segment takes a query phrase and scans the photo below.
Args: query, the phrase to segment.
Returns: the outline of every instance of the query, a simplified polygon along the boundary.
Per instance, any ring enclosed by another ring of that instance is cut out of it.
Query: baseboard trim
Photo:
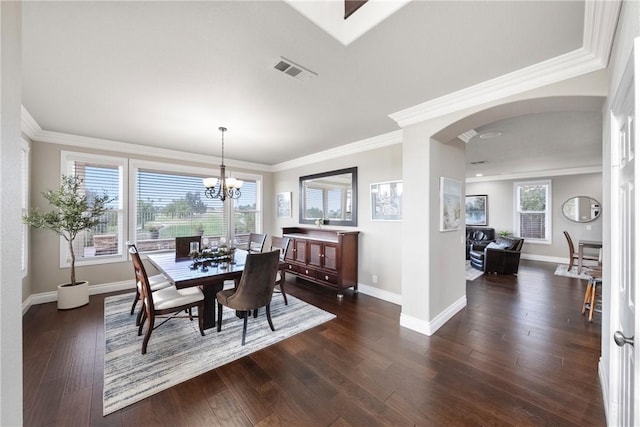
[[[600,357],[598,363],[598,371],[602,393],[603,402],[604,402],[605,417],[606,421],[606,425],[611,425],[611,421],[609,415],[609,407],[608,403],[610,402],[608,393],[609,391],[609,383],[603,362],[602,357]]]
[[[407,328],[428,336],[430,336],[467,305],[466,295],[465,295],[459,299],[440,313],[431,321],[426,321],[410,316],[405,313],[401,313],[400,320],[400,325]]]
[[[362,284],[358,284],[358,292],[365,294],[369,296],[389,302],[397,305],[401,305],[401,295],[388,291]]]
[[[521,259],[545,262],[559,264],[568,264],[567,257],[558,257],[539,255],[533,254],[521,253]]]
[[[89,285],[89,295],[94,295],[120,291],[125,290],[135,290],[135,284],[133,280],[126,280],[124,281],[115,282],[93,285]],[[22,314],[24,315],[31,306],[41,304],[53,302],[57,302],[57,290],[48,292],[33,294],[29,295],[22,304]]]

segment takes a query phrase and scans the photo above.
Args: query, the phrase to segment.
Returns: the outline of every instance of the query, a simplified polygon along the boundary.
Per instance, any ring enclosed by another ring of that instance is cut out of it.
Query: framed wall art
[[[374,183],[370,185],[371,219],[375,221],[398,221],[402,220],[402,181],[392,181],[388,182]]]
[[[462,185],[460,181],[444,177],[440,177],[440,231],[444,232],[457,230],[461,228],[463,222],[462,219]]]
[[[465,195],[465,224],[473,226],[484,226],[488,225],[487,218],[487,209],[488,195]]]
[[[276,201],[277,217],[280,218],[291,218],[292,216],[291,192],[280,192],[282,193],[277,193],[276,197]]]

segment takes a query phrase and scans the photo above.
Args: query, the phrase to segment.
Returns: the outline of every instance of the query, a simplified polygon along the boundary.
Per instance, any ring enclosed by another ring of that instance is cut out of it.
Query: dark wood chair
[[[249,253],[246,258],[245,267],[237,288],[224,290],[217,293],[216,297],[218,305],[218,316],[217,331],[221,332],[222,320],[222,307],[225,306],[240,312],[243,322],[242,345],[245,345],[248,319],[250,312],[262,307],[266,307],[266,316],[271,330],[275,331],[271,318],[270,305],[279,266],[280,250],[261,253]]]
[[[152,292],[169,287],[173,286],[171,282],[162,274],[158,274],[153,276],[148,276],[149,284]],[[134,270],[134,276],[136,283],[136,291],[133,303],[131,309],[130,315],[134,314],[137,303],[140,299],[141,285],[137,279],[135,275],[135,268]],[[136,252],[137,250],[136,245],[128,241],[126,241],[127,249],[136,248]],[[142,313],[142,307],[141,310],[138,314],[136,321],[136,325],[139,325],[140,320]]]
[[[575,247],[569,233],[567,231],[563,231],[568,244],[569,250],[569,265],[567,270],[570,271],[574,265],[574,262],[579,259],[579,254],[575,251]],[[588,256],[583,254],[583,260],[593,260],[598,261],[600,257],[592,256]]]
[[[183,258],[189,258],[191,251],[191,243],[198,243],[198,250],[200,250],[202,245],[202,236],[189,236],[185,237],[176,237],[175,240],[176,255],[176,259]]]
[[[204,321],[202,316],[204,309],[204,296],[201,290],[197,287],[184,289],[179,291],[173,286],[153,292],[151,290],[147,274],[136,247],[128,249],[133,261],[137,282],[141,283],[141,297],[143,301],[143,310],[141,319],[138,330],[138,335],[142,335],[142,331],[145,323],[149,323],[142,344],[142,354],[146,354],[148,344],[152,331],[163,324],[167,321],[174,318],[188,318],[193,320],[191,309],[196,306],[198,310],[199,327],[201,335],[204,336]],[[164,318],[165,320],[159,324],[155,325],[156,318]],[[188,315],[178,315],[183,311],[188,310]]]
[[[283,237],[271,236],[271,250],[280,250],[280,261],[284,261],[287,252],[291,241],[291,239],[287,237]],[[284,288],[285,284],[284,277],[280,277],[284,273],[279,270],[277,274],[276,281],[276,288],[275,292],[279,291],[282,295],[286,306],[288,303],[286,293]]]
[[[248,242],[247,247],[248,252],[262,252],[263,250],[267,235],[265,234],[250,233]]]

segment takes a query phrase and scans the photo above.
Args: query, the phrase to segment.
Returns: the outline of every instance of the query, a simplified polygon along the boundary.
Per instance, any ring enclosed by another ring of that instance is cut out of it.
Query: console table
[[[285,259],[287,272],[314,283],[336,289],[338,298],[342,299],[344,289],[353,288],[357,293],[358,279],[358,231],[329,230],[297,227],[286,227],[282,229],[284,237],[289,237],[291,241]]]

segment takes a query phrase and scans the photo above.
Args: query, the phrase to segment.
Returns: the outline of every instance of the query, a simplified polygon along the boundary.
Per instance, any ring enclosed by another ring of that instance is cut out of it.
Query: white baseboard
[[[539,261],[558,264],[568,264],[568,257],[556,257],[540,255],[533,254],[521,253],[521,259],[533,260],[534,261]]]
[[[434,333],[443,325],[467,305],[466,294],[440,313],[431,321],[425,321],[408,315],[404,313],[401,313],[400,320],[400,325],[407,328],[428,336],[430,336]]]
[[[604,402],[605,417],[606,421],[606,425],[611,425],[611,421],[609,415],[609,398],[608,394],[609,390],[609,382],[607,377],[607,373],[603,364],[602,357],[600,357],[598,364],[598,371],[602,393],[603,402]]]
[[[358,284],[358,292],[392,303],[397,305],[401,305],[401,295],[391,292],[370,286],[362,284]]]
[[[135,284],[133,280],[126,280],[124,281],[115,282],[93,285],[89,285],[89,295],[94,295],[126,290],[135,290]],[[22,314],[24,315],[32,305],[48,303],[57,301],[57,290],[48,292],[33,294],[29,295],[22,304]]]

